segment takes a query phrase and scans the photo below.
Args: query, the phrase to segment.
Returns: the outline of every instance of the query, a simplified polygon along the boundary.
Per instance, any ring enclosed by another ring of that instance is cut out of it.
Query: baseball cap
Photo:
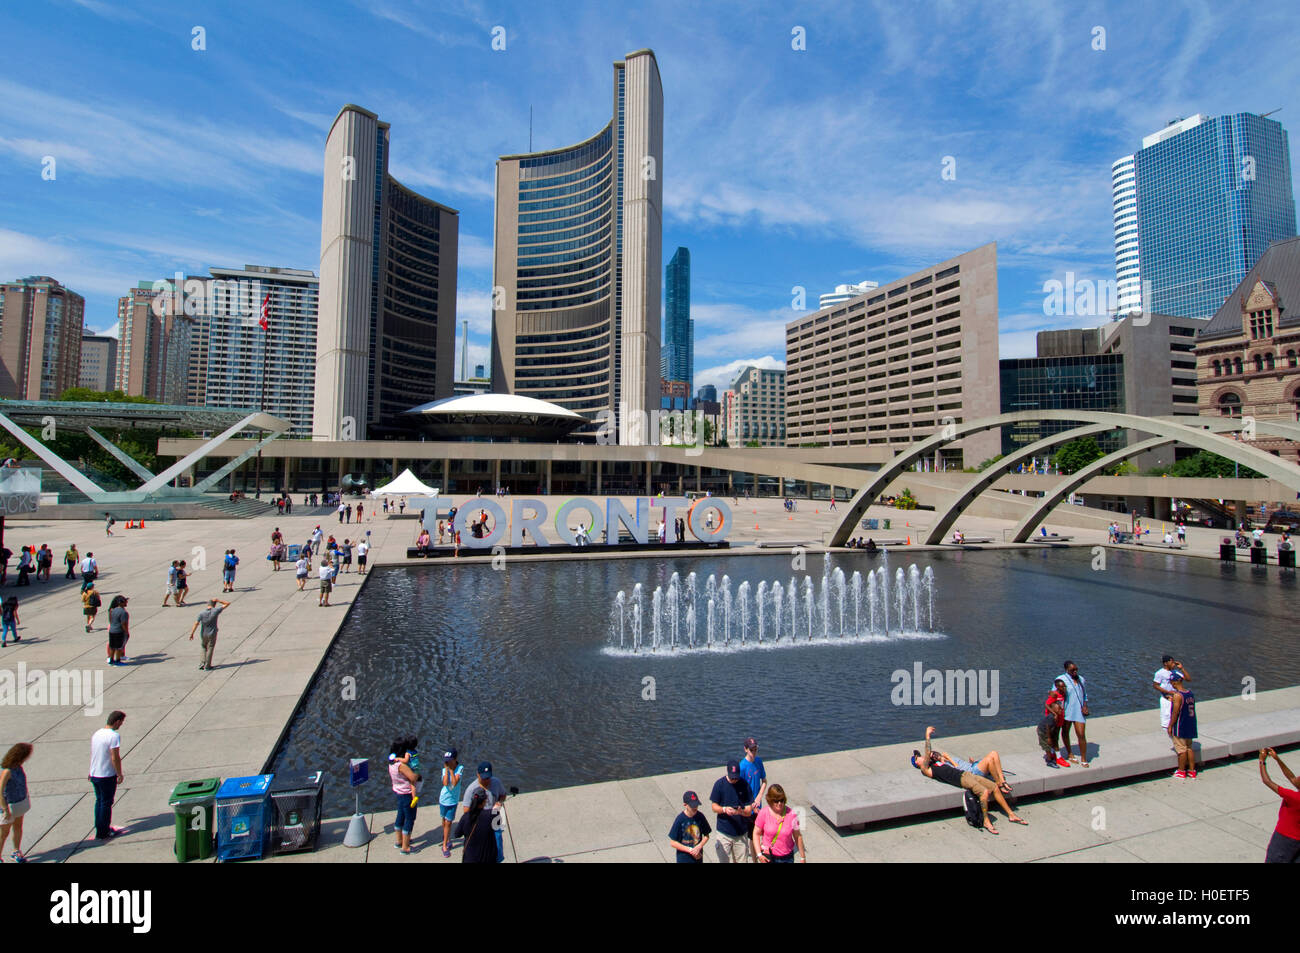
[[[454,747],[444,751],[443,758],[444,762],[449,762],[457,757],[458,751]]]
[[[492,767],[491,763],[487,761],[482,761],[477,768],[477,774],[481,777],[492,778]]]
[[[920,750],[914,749],[910,759],[911,764],[916,768],[921,755]]]
[[[696,792],[688,790],[683,796],[683,803],[687,805],[698,807],[701,802]]]
[[[1186,680],[1187,676],[1180,670],[1176,669],[1171,672],[1170,677],[1170,681],[1182,682]]]
[[[727,777],[731,780],[739,779],[739,763],[737,760],[733,759],[727,763]]]

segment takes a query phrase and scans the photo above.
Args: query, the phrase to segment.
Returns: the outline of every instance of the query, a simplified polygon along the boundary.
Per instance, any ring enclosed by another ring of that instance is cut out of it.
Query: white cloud
[[[711,384],[716,387],[720,395],[729,388],[743,369],[748,366],[764,369],[786,369],[785,361],[769,354],[760,357],[733,360],[725,364],[695,371],[695,387],[697,392],[703,386]]]

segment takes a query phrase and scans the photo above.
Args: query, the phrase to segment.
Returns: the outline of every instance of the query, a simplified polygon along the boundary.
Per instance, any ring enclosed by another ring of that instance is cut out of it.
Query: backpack
[[[97,608],[101,606],[102,600],[100,596],[97,592],[90,594],[89,603],[92,608]]]
[[[977,829],[984,829],[984,819],[983,810],[979,798],[969,790],[964,790],[964,812],[967,823]]]

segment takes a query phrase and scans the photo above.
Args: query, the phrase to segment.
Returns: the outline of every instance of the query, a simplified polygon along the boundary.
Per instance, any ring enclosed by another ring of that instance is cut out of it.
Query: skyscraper
[[[101,336],[84,332],[81,341],[81,359],[79,377],[79,386],[100,392],[113,390],[118,342],[117,337]]]
[[[678,247],[666,269],[664,332],[660,359],[662,376],[665,380],[683,382],[687,398],[693,393],[693,346],[694,328],[690,313],[690,253],[686,247]]]
[[[189,357],[197,323],[193,314],[186,314],[183,302],[183,279],[180,289],[172,279],[153,282],[141,282],[118,301],[119,340],[114,388],[132,396],[142,396],[170,404],[187,404],[189,390]]]
[[[52,278],[45,276],[33,276],[0,285],[0,399],[52,400],[68,388],[78,386],[84,317],[84,299]]]
[[[400,415],[417,405],[453,394],[458,212],[407,189],[388,174],[389,124],[356,105],[345,105],[336,118],[326,140],[315,386],[312,433],[319,439],[365,439],[407,429]]]
[[[1121,313],[1137,310],[1194,318],[1212,317],[1272,242],[1297,234],[1287,134],[1280,123],[1252,113],[1213,118],[1201,114],[1171,122],[1165,129],[1144,138],[1140,151],[1117,160],[1112,167],[1118,306]],[[1150,301],[1142,301],[1142,287],[1150,288]]]
[[[662,222],[662,90],[654,53],[643,49],[614,64],[614,117],[598,134],[578,144],[549,151],[500,157],[497,163],[494,281],[502,305],[494,312],[492,378],[494,390],[552,401],[592,420],[593,424],[577,432],[590,438],[602,430],[624,444],[648,444],[648,414],[659,406],[661,385],[659,340]]]

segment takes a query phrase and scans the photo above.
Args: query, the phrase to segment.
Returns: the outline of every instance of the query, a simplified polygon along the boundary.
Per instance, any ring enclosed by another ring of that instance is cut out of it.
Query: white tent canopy
[[[375,496],[438,496],[439,490],[426,485],[415,476],[412,471],[408,468],[385,486],[372,490],[370,495]]]

